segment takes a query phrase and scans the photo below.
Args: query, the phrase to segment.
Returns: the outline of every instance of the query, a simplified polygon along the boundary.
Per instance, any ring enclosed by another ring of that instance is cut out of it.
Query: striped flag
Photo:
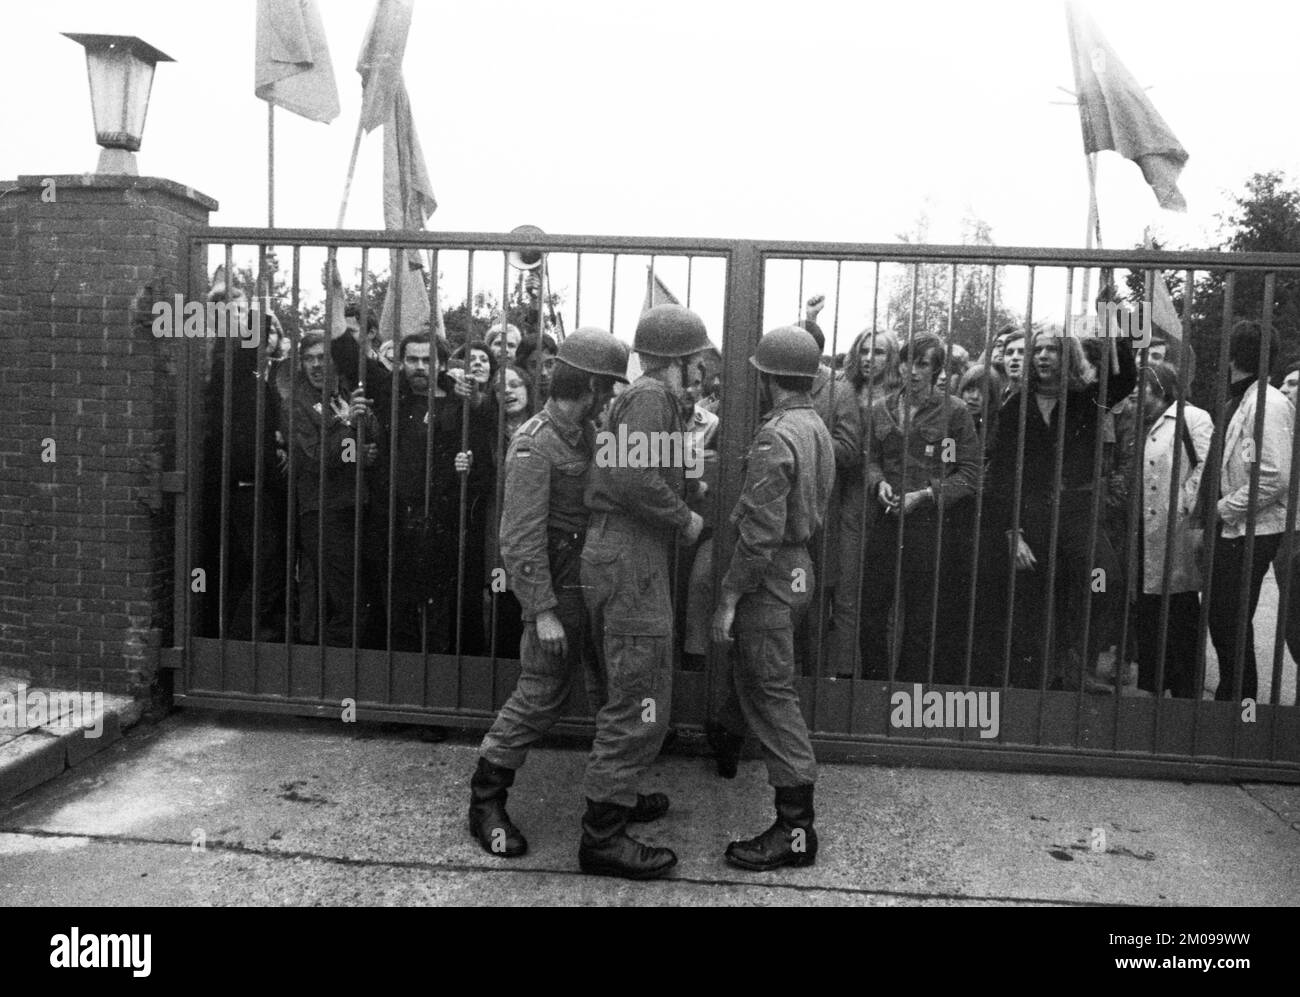
[[[255,96],[313,121],[331,122],[340,112],[338,92],[321,17],[315,0],[258,0],[256,16],[255,71]]]
[[[1186,212],[1186,202],[1176,183],[1189,155],[1132,76],[1100,33],[1090,16],[1072,0],[1066,3],[1069,37],[1085,152],[1091,153],[1107,149],[1114,150],[1139,166],[1147,183],[1151,186],[1161,208]]]
[[[363,100],[360,123],[366,133],[385,122],[391,112],[398,90],[402,86],[401,67],[410,27],[414,0],[377,0],[357,62],[357,71],[362,76]]]

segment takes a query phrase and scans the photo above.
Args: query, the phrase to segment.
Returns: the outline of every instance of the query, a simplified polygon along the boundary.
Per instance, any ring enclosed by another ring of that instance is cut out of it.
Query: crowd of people
[[[1246,320],[1233,331],[1228,405],[1220,425],[1186,397],[1187,374],[1162,342],[1135,352],[1127,340],[1079,339],[1052,327],[1003,329],[986,355],[974,355],[929,333],[864,329],[841,360],[823,359],[808,394],[833,443],[835,478],[825,523],[810,542],[817,579],[814,607],[795,634],[796,657],[804,674],[1023,688],[1113,689],[1136,661],[1136,686],[1154,695],[1200,696],[1197,655],[1202,592],[1209,588],[1208,629],[1219,663],[1218,698],[1257,697],[1252,621],[1267,566],[1291,553],[1283,543],[1299,359],[1275,361],[1273,384],[1255,383],[1261,349],[1278,358],[1277,333]],[[546,407],[560,348],[554,337],[500,323],[454,347],[430,332],[404,336],[387,352],[374,319],[351,308],[327,330],[301,335],[294,379],[278,324],[265,317],[266,351],[234,350],[227,401],[226,352],[216,350],[207,394],[207,523],[227,526],[211,530],[211,546],[225,548],[225,633],[240,639],[284,640],[516,658],[526,625],[513,585],[496,581],[504,454],[521,426]],[[715,605],[714,527],[722,356],[710,347],[685,368],[680,399],[703,466],[700,536],[672,553],[670,653],[680,668],[703,668]],[[816,298],[800,326],[824,351]],[[1300,652],[1300,604],[1288,614],[1287,643]],[[255,553],[254,494],[259,473],[262,492]],[[1247,630],[1239,632],[1241,589],[1248,589]],[[1262,436],[1255,435],[1257,405],[1263,402]],[[1246,522],[1255,523],[1248,563]]]

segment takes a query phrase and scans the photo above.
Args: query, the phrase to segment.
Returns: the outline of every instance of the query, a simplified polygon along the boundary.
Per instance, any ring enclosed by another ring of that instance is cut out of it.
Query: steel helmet
[[[605,330],[594,327],[583,327],[576,330],[562,341],[558,349],[557,360],[587,373],[609,376],[625,383],[629,354],[628,347]]]
[[[750,362],[758,370],[771,375],[814,377],[818,373],[821,357],[816,341],[808,331],[798,326],[786,326],[770,331],[763,335]]]
[[[684,357],[710,348],[711,344],[704,324],[701,318],[691,310],[676,304],[663,304],[651,308],[642,315],[635,332],[632,348],[638,352],[661,357]]]

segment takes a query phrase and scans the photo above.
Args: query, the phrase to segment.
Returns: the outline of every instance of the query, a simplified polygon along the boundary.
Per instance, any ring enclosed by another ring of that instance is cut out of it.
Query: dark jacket
[[[1065,409],[1064,445],[1061,463],[1062,509],[1064,515],[1089,515],[1094,486],[1093,469],[1099,419],[1097,410],[1129,395],[1136,383],[1136,367],[1128,340],[1117,340],[1119,371],[1109,375],[1106,398],[1101,397],[1100,377],[1088,385],[1065,392],[1052,410],[1050,422],[1043,421],[1033,388],[1026,394],[1024,456],[1020,515],[1042,523],[1050,514],[1054,484],[1062,403]],[[989,476],[986,493],[990,524],[1009,530],[1013,520],[1019,426],[1021,419],[1021,394],[1010,397],[999,414],[997,438],[991,450]]]
[[[592,467],[586,493],[586,504],[592,513],[609,513],[638,520],[668,543],[675,534],[690,524],[690,511],[687,504],[688,495],[693,496],[696,487],[687,480],[684,467],[660,467],[648,468],[620,466],[622,462],[612,461],[606,467],[598,460]],[[675,433],[680,441],[688,431],[688,417],[680,403],[660,381],[644,375],[613,401],[605,429],[616,438],[636,439],[635,434],[645,434],[643,439],[660,439],[654,434]]]
[[[979,441],[969,412],[963,402],[936,388],[908,421],[906,445],[899,415],[900,389],[874,403],[870,421],[871,435],[867,442],[867,487],[869,501],[875,498],[881,481],[886,481],[900,498],[907,492],[930,488],[944,509],[949,509],[974,495],[980,463]]]
[[[280,488],[284,477],[278,469],[275,434],[281,425],[281,404],[279,394],[273,384],[256,376],[257,351],[235,345],[233,355],[231,387],[229,488],[253,483],[259,452],[261,457],[264,488]],[[207,432],[205,452],[205,481],[209,494],[219,490],[221,482],[224,416],[225,352],[223,342],[218,341],[210,379],[205,392],[205,413]],[[256,430],[258,394],[263,398],[263,431],[259,442]]]
[[[459,397],[435,397],[433,420],[428,420],[428,395],[410,390],[404,377],[399,386],[396,461],[397,572],[408,577],[413,573],[454,577],[457,571],[460,530],[460,475],[454,470],[454,460],[462,445],[463,405]],[[481,570],[485,538],[486,514],[495,484],[493,420],[488,408],[471,414],[469,448],[473,455],[466,490],[466,562]],[[429,467],[429,506],[425,517],[425,467]],[[430,425],[432,429],[432,462],[428,462]]]
[[[365,457],[357,445],[357,428],[337,417],[327,405],[322,405],[321,392],[311,387],[304,370],[300,370],[294,396],[295,417],[293,447],[295,484],[299,513],[355,508],[356,473]],[[325,470],[325,490],[323,503],[320,488],[320,471],[322,456]],[[327,385],[327,397],[345,397],[335,385]],[[371,425],[365,439],[374,440],[376,426]],[[363,489],[362,502],[366,504],[367,496]],[[324,427],[324,440],[322,446],[322,423]]]

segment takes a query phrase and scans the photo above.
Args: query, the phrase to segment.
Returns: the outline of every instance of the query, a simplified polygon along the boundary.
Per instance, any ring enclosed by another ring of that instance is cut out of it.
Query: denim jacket
[[[970,415],[963,402],[936,388],[910,419],[905,462],[903,427],[899,420],[900,391],[895,391],[874,403],[870,421],[870,436],[867,442],[867,495],[875,497],[881,481],[887,481],[895,492],[900,494],[931,487],[936,500],[946,509],[974,494],[981,461],[979,440]]]

